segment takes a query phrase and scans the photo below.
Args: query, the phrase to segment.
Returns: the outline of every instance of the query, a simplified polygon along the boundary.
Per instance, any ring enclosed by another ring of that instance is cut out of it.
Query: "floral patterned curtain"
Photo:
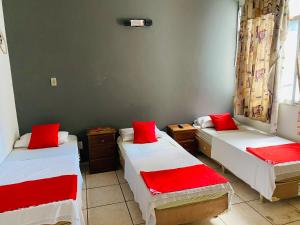
[[[234,108],[236,115],[243,115],[252,119],[259,120],[265,122],[271,123],[273,128],[272,131],[275,132],[277,125],[277,113],[278,109],[277,96],[277,82],[281,73],[281,49],[286,38],[288,19],[288,0],[246,0],[243,10],[240,27],[236,78],[237,81]]]

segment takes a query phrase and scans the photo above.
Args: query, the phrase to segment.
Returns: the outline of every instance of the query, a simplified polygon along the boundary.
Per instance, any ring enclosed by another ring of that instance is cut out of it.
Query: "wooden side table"
[[[193,125],[187,124],[182,124],[183,126],[183,128],[178,127],[178,124],[174,124],[176,125],[168,125],[168,134],[184,148],[190,153],[194,155],[196,154],[197,150],[197,143],[195,138],[195,134],[197,129],[192,126]]]
[[[117,165],[117,160],[116,137],[116,129],[109,127],[101,127],[97,128],[88,129],[87,131],[89,150],[89,162],[90,172],[93,173],[115,170]]]

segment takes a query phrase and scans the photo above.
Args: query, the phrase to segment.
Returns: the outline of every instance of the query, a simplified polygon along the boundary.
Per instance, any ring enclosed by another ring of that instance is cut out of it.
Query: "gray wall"
[[[4,8],[18,117],[21,134],[29,131],[32,124],[59,121],[65,129],[78,134],[87,128],[99,125],[109,125],[117,127],[129,127],[132,120],[146,120],[155,119],[161,129],[170,123],[189,122],[198,116],[218,112],[231,111],[234,82],[234,60],[237,2],[233,0],[65,0],[4,0]],[[130,28],[119,25],[117,19],[129,17],[144,17],[153,19],[153,26],[149,28]],[[58,88],[51,88],[49,79],[52,75],[58,78]]]

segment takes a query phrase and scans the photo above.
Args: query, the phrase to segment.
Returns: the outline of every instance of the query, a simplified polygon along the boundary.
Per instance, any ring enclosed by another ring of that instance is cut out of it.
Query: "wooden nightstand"
[[[106,171],[115,170],[117,165],[117,161],[116,138],[116,129],[108,127],[104,127],[102,128],[96,128],[88,129],[87,131],[89,150],[89,167],[91,173],[102,172]]]
[[[187,124],[182,124],[183,126],[183,128],[179,128],[177,124],[175,125],[169,125],[168,128],[168,134],[184,148],[190,153],[194,155],[197,151],[197,145],[195,137],[195,134],[197,129],[192,126],[193,125]]]

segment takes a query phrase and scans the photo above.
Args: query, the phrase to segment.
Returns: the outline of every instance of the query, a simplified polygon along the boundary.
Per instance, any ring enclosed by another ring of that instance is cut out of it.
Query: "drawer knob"
[[[104,139],[102,139],[101,142],[104,143]]]

